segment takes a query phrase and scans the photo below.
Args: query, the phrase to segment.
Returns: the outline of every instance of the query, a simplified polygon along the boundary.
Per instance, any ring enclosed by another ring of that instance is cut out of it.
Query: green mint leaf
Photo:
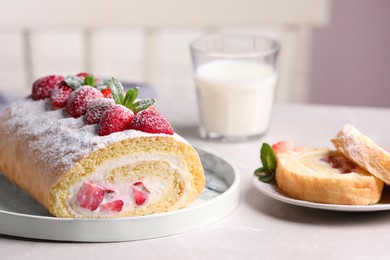
[[[269,144],[263,142],[260,153],[260,157],[263,167],[267,172],[271,172],[276,170],[276,167],[277,163],[275,155],[272,148]]]
[[[133,105],[134,101],[137,99],[139,87],[135,87],[127,91],[127,92],[124,99],[123,104],[125,106],[129,108]]]
[[[86,77],[85,77],[84,81],[84,85],[88,85],[93,87],[95,83],[95,79],[93,75],[94,74],[90,74]]]
[[[123,95],[124,90],[122,84],[117,79],[113,78],[111,78],[108,82],[110,88],[112,93],[113,98],[116,104],[123,104],[124,94]]]
[[[254,171],[254,175],[259,176],[263,175],[265,171],[266,170],[262,167],[259,168]]]
[[[147,108],[155,103],[155,100],[152,98],[147,98],[145,99],[139,100],[133,103],[129,108],[135,113],[136,113],[143,110],[147,109]]]
[[[274,172],[266,174],[265,174],[258,176],[259,180],[265,183],[272,183],[274,181],[275,175],[275,170]]]
[[[84,82],[83,82],[82,78],[74,75],[69,75],[64,78],[65,83],[74,90],[82,86]]]
[[[259,168],[254,171],[254,175],[258,177],[259,180],[266,183],[270,183],[274,181],[276,170],[277,163],[275,155],[272,148],[269,144],[265,143],[263,143],[261,148],[260,151],[260,159],[262,163],[262,167]]]

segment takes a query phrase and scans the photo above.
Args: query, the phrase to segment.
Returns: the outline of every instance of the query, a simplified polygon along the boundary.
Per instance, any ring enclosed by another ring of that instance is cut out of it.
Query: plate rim
[[[238,205],[240,192],[239,187],[241,179],[237,167],[231,162],[222,156],[204,149],[195,148],[198,150],[217,158],[221,159],[224,163],[229,165],[232,169],[233,181],[229,187],[222,193],[198,205],[190,205],[184,208],[165,212],[140,216],[113,218],[60,218],[52,216],[46,216],[22,213],[15,212],[4,210],[0,210],[0,223],[7,220],[1,221],[3,215],[5,219],[13,219],[16,221],[34,221],[40,223],[48,223],[58,225],[72,223],[77,223],[81,224],[88,223],[106,225],[122,223],[127,224],[138,223],[148,221],[154,221],[160,219],[175,218],[193,213],[200,212],[203,208],[207,209],[213,206],[222,207],[222,211],[213,214],[209,219],[199,220],[197,225],[184,227],[179,230],[168,232],[154,236],[148,236],[140,238],[127,238],[125,237],[117,239],[100,239],[96,240],[87,238],[81,239],[63,239],[49,238],[39,235],[35,236],[19,234],[21,232],[5,232],[0,227],[0,234],[8,235],[18,237],[59,241],[90,242],[105,242],[128,241],[132,241],[145,239],[149,239],[172,235],[195,229],[202,226],[215,222],[231,213]]]
[[[301,200],[296,199],[283,195],[276,185],[277,184],[270,184],[261,182],[256,176],[252,176],[252,182],[255,188],[262,193],[267,196],[271,198],[288,204],[307,208],[311,208],[332,211],[355,212],[366,212],[385,211],[390,210],[390,204],[384,204],[362,205],[350,205],[332,204],[318,203]],[[274,192],[270,192],[271,189]]]

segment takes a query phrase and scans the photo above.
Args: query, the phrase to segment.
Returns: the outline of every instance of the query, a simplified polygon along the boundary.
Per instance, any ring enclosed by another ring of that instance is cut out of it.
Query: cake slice
[[[383,181],[389,185],[390,183],[390,153],[386,150],[378,145],[351,125],[345,125],[337,134],[335,138],[331,140],[338,151],[339,151],[351,160],[362,168],[366,170],[370,173]]]
[[[289,151],[277,153],[276,183],[279,189],[286,195],[292,198],[319,203],[353,205],[364,205],[375,204],[380,200],[383,187],[383,182],[363,169],[359,167],[349,160],[339,152],[325,148],[321,149],[309,149],[297,151]]]

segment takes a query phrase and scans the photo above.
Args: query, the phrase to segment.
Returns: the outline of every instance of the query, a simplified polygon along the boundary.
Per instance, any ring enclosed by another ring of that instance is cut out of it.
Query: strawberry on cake
[[[203,189],[205,181],[202,165],[195,149],[185,140],[175,133],[169,122],[153,107],[154,99],[137,99],[138,88],[131,89],[125,93],[121,83],[114,78],[100,81],[87,72],[65,77],[54,75],[43,77],[34,82],[31,96],[13,103],[0,118],[0,168],[5,176],[28,193],[57,217],[84,218],[108,218],[143,215],[168,211],[185,207],[194,201]]]

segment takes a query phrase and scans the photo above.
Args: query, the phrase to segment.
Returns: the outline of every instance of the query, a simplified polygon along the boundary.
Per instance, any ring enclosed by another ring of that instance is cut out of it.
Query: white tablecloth
[[[257,141],[233,144],[224,144],[200,140],[197,133],[198,118],[194,101],[180,100],[159,100],[156,106],[171,122],[178,133],[185,137],[194,145],[222,155],[236,166],[241,173],[241,199],[239,205],[235,211],[220,221],[192,231],[172,236],[141,241],[114,243],[65,243],[24,239],[0,235],[0,259],[112,259],[295,259],[389,259],[388,246],[390,223],[390,212],[349,213],[320,210],[290,205],[270,198],[257,191],[252,184],[253,171],[259,166],[259,148],[263,141],[271,143],[281,140],[290,140],[297,144],[312,147],[331,146],[330,140],[344,124],[351,123],[381,145],[390,146],[390,109],[383,109],[301,105],[276,105],[270,129],[265,137]]]

